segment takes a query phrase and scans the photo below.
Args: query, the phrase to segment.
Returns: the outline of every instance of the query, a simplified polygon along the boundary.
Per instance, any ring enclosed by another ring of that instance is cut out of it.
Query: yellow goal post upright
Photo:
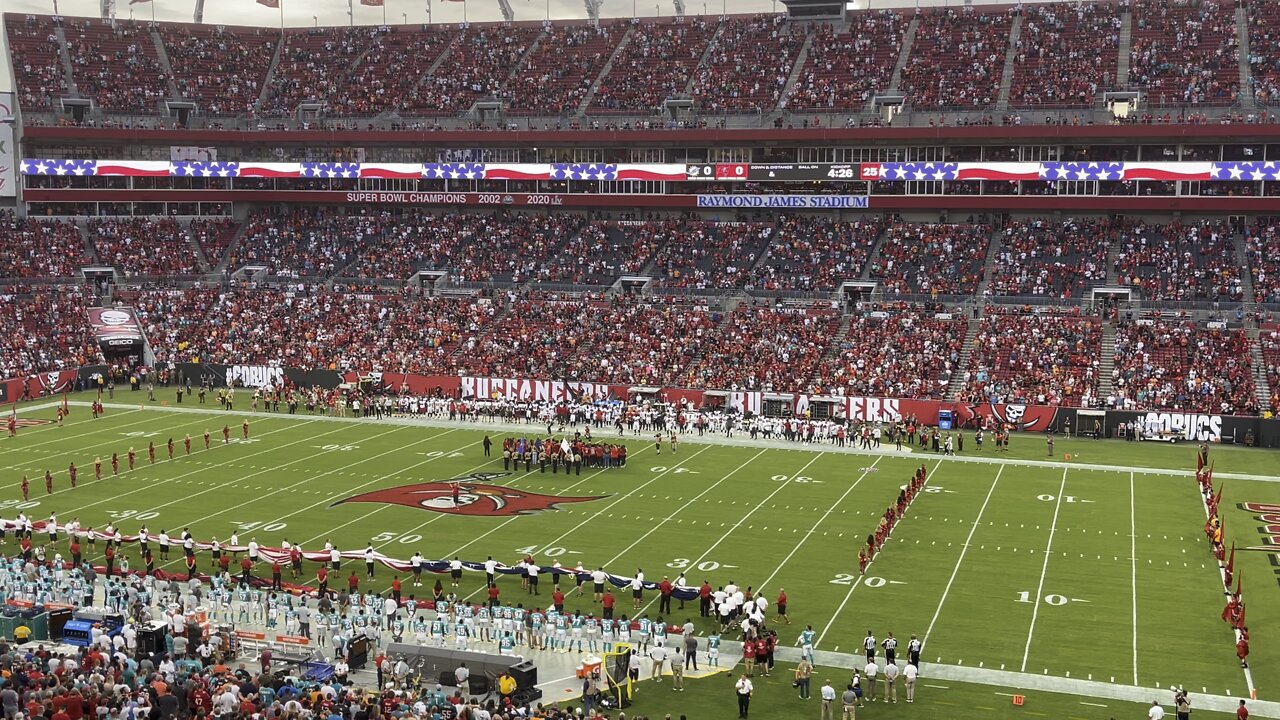
[[[611,651],[602,654],[602,671],[607,681],[607,687],[606,691],[617,703],[617,708],[628,708],[632,703],[633,684],[628,670],[632,654],[635,650],[634,646],[628,643],[614,643]]]

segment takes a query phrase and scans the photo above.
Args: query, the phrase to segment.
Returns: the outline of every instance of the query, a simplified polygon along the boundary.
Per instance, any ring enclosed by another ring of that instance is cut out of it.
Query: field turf
[[[913,633],[927,639],[923,660],[955,666],[988,668],[1151,688],[1180,684],[1196,692],[1249,697],[1227,626],[1218,618],[1225,598],[1203,533],[1204,513],[1192,475],[1157,472],[1188,469],[1194,458],[1191,446],[1059,438],[1051,459],[1040,435],[1015,435],[1011,453],[975,452],[969,443],[959,462],[918,451],[909,455],[837,453],[826,447],[763,447],[683,441],[677,454],[629,436],[629,467],[604,471],[584,468],[580,476],[522,471],[488,478],[486,483],[529,493],[589,499],[526,514],[468,517],[395,504],[341,501],[377,490],[503,471],[499,450],[485,459],[480,441],[524,434],[504,426],[330,420],[319,417],[217,412],[216,405],[165,408],[121,391],[103,419],[91,420],[86,406],[74,404],[66,426],[36,425],[0,445],[0,515],[72,518],[99,529],[111,521],[129,535],[145,523],[152,533],[188,529],[203,541],[233,533],[273,547],[286,539],[314,551],[328,539],[344,550],[360,550],[369,542],[389,556],[483,561],[488,556],[513,565],[528,551],[545,567],[555,560],[630,576],[639,568],[653,581],[687,572],[689,582],[751,586],[772,600],[785,586],[793,624],[778,626],[785,646],[809,623],[819,632],[818,650],[856,653],[868,628],[881,638],[891,631],[904,642]],[[1265,554],[1239,553],[1252,636],[1251,672],[1261,699],[1280,686],[1280,589]],[[1280,501],[1273,452],[1214,447],[1217,473],[1259,477],[1223,479],[1227,535],[1241,546],[1257,545],[1256,524],[1236,503]],[[929,482],[865,576],[858,578],[856,553],[909,476],[924,463]],[[949,718],[939,705],[1008,704],[988,686],[948,683],[922,692],[910,715]],[[734,710],[728,679],[681,694],[666,712],[705,702],[725,718]],[[1103,709],[1044,693],[1056,717],[1110,717],[1142,710],[1115,702]],[[501,582],[503,601],[537,604],[509,577]],[[710,628],[692,602],[669,619]],[[479,600],[485,578],[469,573],[463,592]],[[21,412],[22,418],[52,418],[54,404]],[[69,488],[65,470],[72,460],[80,467],[79,488]],[[23,474],[31,476],[31,499],[23,504],[18,485]],[[591,609],[590,594],[568,599],[570,609]],[[618,612],[633,614],[629,593],[618,591]],[[125,451],[138,450],[138,469],[123,470]],[[642,613],[657,614],[656,594],[647,592]],[[44,493],[44,470],[55,472],[55,494]],[[93,458],[103,458],[105,479],[93,481]],[[375,587],[386,588],[393,572],[380,566]],[[110,453],[121,455],[122,473],[110,476]],[[237,439],[246,416],[252,427],[249,443]],[[156,442],[158,463],[147,463],[146,446]],[[231,425],[233,443],[221,443],[222,424]],[[168,462],[165,442],[177,442],[177,458]],[[214,433],[213,449],[204,450],[201,433]],[[192,455],[183,454],[182,437],[193,437]],[[127,552],[134,569],[142,567],[134,547]],[[166,569],[180,570],[180,552]]]

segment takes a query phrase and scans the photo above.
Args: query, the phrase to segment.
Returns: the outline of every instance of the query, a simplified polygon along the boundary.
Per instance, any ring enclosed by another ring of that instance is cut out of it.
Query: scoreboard
[[[709,163],[686,165],[686,181],[795,182],[846,181],[876,181],[880,179],[880,163],[794,163],[772,164],[724,163]]]

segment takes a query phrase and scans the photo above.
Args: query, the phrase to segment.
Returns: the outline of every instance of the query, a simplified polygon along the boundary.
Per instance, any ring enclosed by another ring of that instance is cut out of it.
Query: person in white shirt
[[[832,686],[830,680],[826,680],[820,690],[821,706],[821,720],[833,720],[833,707],[836,696],[836,692]]]
[[[651,678],[658,682],[662,682],[662,675],[667,657],[667,651],[665,647],[661,646],[655,646],[650,649],[649,654],[652,661]]]
[[[735,683],[735,691],[738,699],[739,715],[740,720],[748,719],[749,705],[753,689],[752,681],[743,673]]]
[[[376,554],[372,544],[370,542],[367,546],[363,554],[363,558],[366,565],[367,575],[368,579],[375,579],[375,562]]]
[[[866,680],[865,692],[866,700],[873,703],[875,700],[877,677],[879,669],[874,660],[869,660],[864,667],[864,673]]]
[[[259,558],[259,545],[256,540],[257,539],[252,537],[248,545],[248,557],[251,562],[257,563]]]
[[[914,692],[916,679],[918,675],[918,668],[913,664],[908,664],[905,669],[903,674],[905,679],[906,699],[906,703],[912,703],[914,699]]]
[[[329,557],[331,565],[331,569],[334,571],[340,571],[341,553],[337,547],[331,547],[329,550]]]
[[[490,555],[488,557],[484,564],[486,575],[487,584],[490,585],[494,584],[495,580],[495,575],[497,563]]]
[[[885,694],[883,699],[887,702],[896,703],[896,699],[897,691],[896,687],[899,674],[899,669],[897,665],[893,663],[886,663],[884,670]]]
[[[630,585],[633,595],[633,609],[640,609],[642,604],[643,588],[643,572],[637,568],[637,573],[632,579]]]
[[[1148,712],[1148,716],[1149,720],[1162,720],[1165,715],[1165,711],[1158,701],[1154,701],[1152,706]]]

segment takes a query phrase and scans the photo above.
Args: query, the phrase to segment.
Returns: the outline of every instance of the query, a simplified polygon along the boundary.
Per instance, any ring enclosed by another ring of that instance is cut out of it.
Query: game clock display
[[[864,179],[864,166],[854,163],[836,164],[820,163],[769,164],[720,163],[714,164],[688,165],[686,169],[687,180],[726,181],[783,182],[852,181]]]

